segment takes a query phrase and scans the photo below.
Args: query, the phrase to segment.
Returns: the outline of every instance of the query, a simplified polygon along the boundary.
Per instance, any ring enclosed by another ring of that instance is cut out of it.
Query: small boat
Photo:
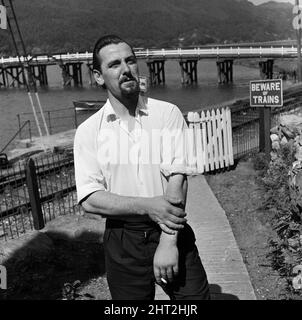
[[[102,108],[106,101],[104,99],[103,101],[97,100],[79,100],[77,101],[73,101],[74,107],[76,112],[81,111],[97,111]]]

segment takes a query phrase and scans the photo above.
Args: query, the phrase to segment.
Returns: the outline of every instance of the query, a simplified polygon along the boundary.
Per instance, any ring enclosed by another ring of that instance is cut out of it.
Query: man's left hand
[[[172,282],[174,278],[178,273],[178,262],[179,254],[178,249],[176,243],[160,241],[160,242],[155,253],[153,263],[155,279],[158,284],[166,284],[160,279],[162,278],[168,282]]]

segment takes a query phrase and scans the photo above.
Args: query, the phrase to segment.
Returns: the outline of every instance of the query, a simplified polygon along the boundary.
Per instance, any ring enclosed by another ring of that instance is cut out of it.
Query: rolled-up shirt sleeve
[[[172,105],[171,109],[166,113],[162,130],[161,131],[161,161],[160,168],[162,173],[166,178],[173,174],[188,174],[187,157],[187,150],[186,135],[187,125],[183,116],[181,112],[177,106]]]
[[[96,140],[89,129],[89,128],[80,126],[77,130],[75,135],[74,144],[74,156],[75,176],[77,195],[77,201],[80,205],[84,198],[97,191],[102,191],[106,190],[106,186],[105,179],[103,175],[100,167],[97,160],[97,151]]]

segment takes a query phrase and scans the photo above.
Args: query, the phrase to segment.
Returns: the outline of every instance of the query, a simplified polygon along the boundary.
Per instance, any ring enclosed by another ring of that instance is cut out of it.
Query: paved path
[[[209,186],[204,176],[198,176],[189,178],[189,185],[187,203],[188,220],[195,233],[196,243],[209,280],[212,299],[217,300],[255,300],[256,298],[249,276],[226,215]],[[169,299],[163,291],[158,285],[156,291],[156,300]]]

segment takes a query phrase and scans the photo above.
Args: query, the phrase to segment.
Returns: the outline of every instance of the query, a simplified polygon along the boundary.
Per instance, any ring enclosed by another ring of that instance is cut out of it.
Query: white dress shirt
[[[136,111],[134,124],[129,132],[128,124],[117,116],[109,100],[105,104],[101,109],[81,124],[77,129],[74,141],[74,151],[75,173],[78,203],[91,194],[97,191],[108,191],[119,195],[139,197],[151,197],[163,195],[167,185],[167,178],[174,173],[181,173],[186,174],[187,170],[186,155],[186,144],[185,133],[187,126],[183,116],[178,107],[170,103],[140,96]]]

